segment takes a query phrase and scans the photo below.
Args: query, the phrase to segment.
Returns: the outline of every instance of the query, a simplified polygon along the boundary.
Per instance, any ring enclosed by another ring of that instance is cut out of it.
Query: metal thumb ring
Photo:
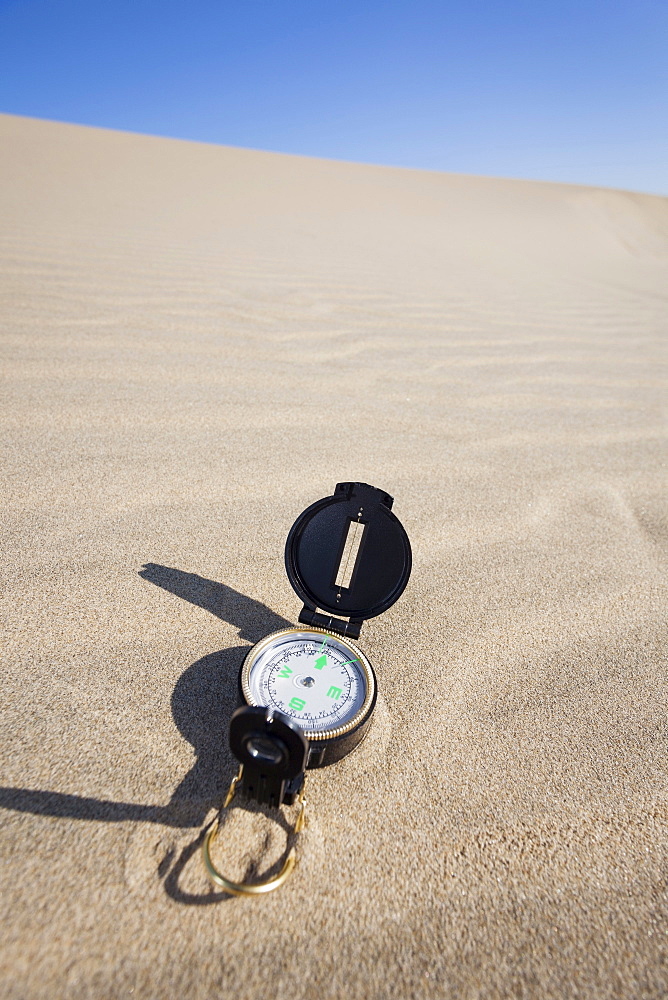
[[[218,832],[218,821],[216,820],[204,839],[202,847],[204,864],[209,878],[214,883],[224,889],[228,893],[239,896],[255,896],[269,892],[281,886],[287,879],[296,865],[296,851],[292,847],[279,873],[269,879],[252,884],[237,882],[228,879],[218,871],[211,860],[210,847]]]

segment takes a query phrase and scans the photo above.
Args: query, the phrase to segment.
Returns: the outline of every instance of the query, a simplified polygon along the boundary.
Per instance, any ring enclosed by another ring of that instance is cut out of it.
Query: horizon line
[[[410,166],[399,164],[349,159],[341,157],[326,157],[313,154],[287,152],[282,150],[243,146],[203,139],[196,139],[156,132],[144,132],[129,128],[119,128],[87,122],[45,117],[0,110],[0,116],[29,120],[36,122],[102,131],[151,139],[165,140],[268,155],[295,158],[320,162],[372,168],[377,169],[473,178],[483,180],[525,184],[539,184],[591,190],[599,190],[661,199],[668,202],[668,195],[650,191],[573,181],[563,181],[532,177],[521,177],[498,174],[482,174],[462,171]]]

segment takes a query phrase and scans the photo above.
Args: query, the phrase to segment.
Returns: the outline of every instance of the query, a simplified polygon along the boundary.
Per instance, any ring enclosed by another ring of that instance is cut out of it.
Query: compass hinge
[[[300,623],[327,630],[349,638],[358,639],[360,634],[361,628],[363,623],[363,619],[352,619],[348,621],[334,617],[319,613],[314,609],[304,605],[298,619]]]

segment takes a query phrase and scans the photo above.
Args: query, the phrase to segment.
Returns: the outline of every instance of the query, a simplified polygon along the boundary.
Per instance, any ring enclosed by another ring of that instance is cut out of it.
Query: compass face
[[[320,630],[288,629],[269,636],[253,647],[242,668],[241,683],[244,696],[249,704],[274,708],[293,719],[311,739],[321,739],[347,732],[361,722],[372,704],[375,688],[373,673],[367,660],[353,643]]]

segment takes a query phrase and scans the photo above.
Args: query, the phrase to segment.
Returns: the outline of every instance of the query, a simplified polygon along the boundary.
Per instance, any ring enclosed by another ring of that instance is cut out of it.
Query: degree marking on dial
[[[303,728],[325,731],[345,722],[364,697],[365,685],[359,669],[362,661],[357,657],[341,662],[339,657],[347,652],[333,635],[326,634],[320,643],[305,636],[282,650],[271,651],[261,670],[255,695],[259,704],[267,705],[290,716]],[[300,695],[305,693],[304,679],[312,680],[308,698],[293,694],[295,685],[300,688]],[[314,663],[321,659],[325,662],[316,668]],[[279,679],[289,681],[289,685],[279,684]],[[326,664],[327,674],[322,672]]]

